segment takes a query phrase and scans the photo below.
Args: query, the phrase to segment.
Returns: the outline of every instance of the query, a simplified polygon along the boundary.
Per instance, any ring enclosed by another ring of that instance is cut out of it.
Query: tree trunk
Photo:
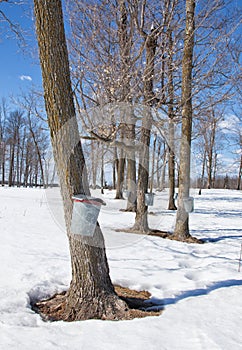
[[[206,155],[206,149],[204,149],[203,159],[202,166],[201,182],[200,184],[199,195],[201,195],[203,187],[204,187],[204,177],[205,171]]]
[[[22,186],[23,184],[23,173],[25,158],[24,160],[25,152],[26,134],[26,129],[25,127],[22,140],[21,149],[20,167],[20,180]]]
[[[117,150],[115,146],[114,153],[114,157],[112,165],[112,185],[113,189],[116,189],[116,171],[117,163],[117,159],[115,155],[117,155]]]
[[[215,186],[216,177],[217,167],[217,157],[218,155],[215,151],[214,157],[213,168],[212,183],[212,188],[216,187]]]
[[[174,103],[174,97],[173,74],[173,44],[172,33],[170,29],[168,32],[169,47],[168,60],[168,97],[169,103],[168,107],[169,129],[169,159],[168,163],[169,181],[169,197],[168,210],[176,210],[177,208],[175,204],[175,159],[174,146],[175,148],[174,140],[175,136],[174,115],[173,105]]]
[[[44,186],[45,188],[45,181],[44,170],[43,165],[42,158],[38,142],[36,138],[36,136],[33,128],[32,125],[31,119],[30,112],[28,113],[28,117],[29,129],[35,146],[35,148],[37,155],[40,168],[41,175],[41,179],[42,183]]]
[[[137,188],[136,185],[136,165],[135,156],[133,157],[133,155],[130,155],[127,161],[127,187],[128,195],[126,211],[129,212],[136,212],[137,204],[137,196],[136,192]]]
[[[207,161],[207,188],[210,189],[211,189],[212,185],[212,162],[213,150],[210,148]]]
[[[17,187],[20,187],[20,135],[18,130],[17,134],[16,147],[17,145],[16,152],[16,166],[17,182]]]
[[[10,159],[9,172],[9,176],[8,183],[9,187],[12,187],[14,184],[14,178],[13,180],[14,174],[14,162],[15,152],[15,148],[14,143],[10,145]]]
[[[169,126],[170,139],[169,140],[170,144],[169,145],[169,159],[168,163],[169,181],[169,195],[168,210],[176,210],[177,208],[175,204],[175,163],[174,144],[174,126],[173,121],[170,121]]]
[[[3,187],[5,184],[5,161],[6,155],[5,157],[6,150],[6,146],[4,141],[3,140],[2,155],[2,177],[1,182]]]
[[[99,147],[99,143],[94,141],[95,140],[91,140],[91,152],[92,170],[92,188],[95,189],[96,189],[97,185],[97,175],[98,163]]]
[[[164,149],[163,160],[161,175],[160,188],[162,190],[164,190],[165,186],[166,169],[167,161],[167,150],[166,148]]]
[[[54,156],[60,181],[61,191],[63,201],[66,225],[70,249],[72,272],[72,278],[70,287],[61,306],[62,310],[62,319],[70,321],[75,320],[95,318],[108,319],[118,319],[125,318],[127,305],[117,297],[110,279],[106,256],[103,236],[99,225],[96,226],[94,237],[88,237],[72,234],[70,229],[73,204],[71,199],[72,195],[81,193],[90,196],[85,168],[85,161],[79,136],[71,86],[68,56],[65,38],[61,0],[54,0],[47,2],[43,0],[34,0],[37,34],[46,108]]]
[[[152,122],[151,107],[154,102],[154,95],[153,88],[154,78],[155,56],[157,45],[157,33],[155,29],[152,29],[149,35],[145,34],[146,63],[144,73],[144,100],[143,117],[141,131],[141,149],[139,155],[138,180],[137,187],[137,207],[134,227],[132,228],[136,231],[145,232],[149,232],[148,219],[148,208],[145,202],[145,195],[148,191],[149,169],[149,151],[151,130]]]
[[[115,199],[124,199],[123,196],[124,175],[125,171],[125,153],[123,147],[120,148],[119,156],[117,160],[117,175],[116,190],[116,194]],[[125,124],[123,124],[119,127],[121,127],[121,142],[123,141],[125,132]],[[117,154],[118,156],[118,151]]]
[[[30,166],[30,142],[31,141],[27,140],[26,148],[25,165],[24,175],[24,179],[23,183],[24,187],[27,187],[28,185],[29,172]]]
[[[126,4],[124,0],[118,0],[117,3],[118,17],[119,15],[118,24],[118,33],[120,53],[121,63],[120,61],[121,67],[121,71],[124,75],[122,81],[120,93],[120,101],[129,100],[130,84],[130,79],[126,73],[130,64],[129,60],[130,54],[130,45],[131,41],[129,40],[127,26],[128,18]],[[116,193],[116,199],[123,199],[124,171],[125,173],[125,153],[123,148],[121,146],[120,153],[118,164],[117,180]],[[121,127],[121,143],[125,136],[126,130],[126,126],[124,123]]]
[[[137,206],[137,195],[136,174],[136,162],[135,155],[136,157],[135,150],[135,121],[132,114],[130,118],[130,119],[130,123],[126,125],[126,142],[130,147],[131,145],[130,150],[126,152],[127,164],[127,176],[126,174],[127,187],[128,195],[126,211],[131,212],[136,212]]]
[[[215,113],[213,109],[210,113],[211,113],[211,124],[210,122],[211,128],[211,134],[210,132],[209,137],[207,140],[208,153],[207,168],[208,181],[207,182],[207,187],[209,190],[212,186],[213,188],[213,169],[216,173],[216,152],[214,155],[215,149],[215,139],[217,126],[217,122],[215,117]]]
[[[123,196],[123,190],[124,178],[125,164],[124,151],[121,147],[119,158],[117,163],[118,163],[117,179],[116,186],[116,194],[115,199],[124,199]]]
[[[151,171],[150,184],[150,193],[154,192],[153,191],[154,183],[155,167],[155,156],[156,146],[157,138],[157,134],[155,134],[154,137],[153,144],[152,161]]]
[[[149,109],[144,113],[141,131],[141,149],[139,155],[138,179],[137,188],[137,207],[134,228],[133,226],[134,231],[137,231],[145,233],[149,232],[148,219],[148,208],[145,202],[145,195],[148,191],[149,169],[149,147],[150,143],[151,121],[151,117],[150,113]]]
[[[101,148],[102,146],[101,161],[101,174],[100,178],[101,188],[101,193],[104,194],[104,146],[102,143]]]
[[[184,205],[184,199],[189,198],[190,180],[190,168],[191,146],[192,118],[192,77],[193,59],[194,37],[195,23],[194,19],[195,5],[195,0],[186,0],[186,27],[183,58],[182,67],[182,130],[180,152],[179,186],[178,201],[178,208],[176,218],[176,223],[174,233],[175,237],[180,240],[185,240],[190,237],[189,228],[189,215],[186,211]]]
[[[240,190],[241,183],[242,173],[242,156],[241,154],[240,163],[240,164],[238,176],[237,186],[237,190]]]
[[[160,164],[161,147],[161,143],[162,142],[158,141],[157,153],[156,166],[156,185],[158,190],[160,190],[160,166],[159,162]]]

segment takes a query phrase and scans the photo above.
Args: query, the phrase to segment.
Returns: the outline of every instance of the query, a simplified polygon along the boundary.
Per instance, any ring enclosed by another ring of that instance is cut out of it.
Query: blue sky
[[[37,46],[34,35],[34,24],[31,7],[12,5],[1,3],[0,6],[0,11],[3,11],[6,16],[15,24],[20,24],[24,31],[25,45],[19,40],[16,37],[9,27],[6,22],[2,22],[2,17],[0,24],[1,28],[0,33],[0,52],[1,56],[0,73],[1,78],[0,91],[0,98],[5,97],[8,99],[10,95],[16,96],[29,89],[32,85],[36,87],[41,86],[41,73],[38,61],[38,53]]]

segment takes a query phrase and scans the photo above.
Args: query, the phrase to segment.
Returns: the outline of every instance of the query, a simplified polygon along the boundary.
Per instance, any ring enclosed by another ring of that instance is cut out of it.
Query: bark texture
[[[195,5],[195,0],[186,0],[186,25],[184,49],[182,67],[182,131],[180,151],[179,183],[178,206],[174,236],[180,240],[185,240],[190,237],[189,228],[189,216],[184,207],[184,199],[189,197],[190,181],[190,166],[191,144],[192,122],[192,77],[193,59],[194,37],[195,23],[194,19]]]
[[[240,160],[240,164],[238,176],[237,186],[237,190],[240,190],[241,185],[242,171],[242,156],[241,154]]]
[[[126,136],[127,142],[131,145],[131,149],[125,153],[127,153],[127,174],[126,178],[128,195],[126,211],[131,212],[136,212],[137,205],[136,190],[137,192],[136,179],[136,161],[135,156],[136,158],[135,145],[135,123],[134,118],[130,117],[131,118],[131,122],[130,124],[126,124]]]
[[[36,27],[41,65],[46,109],[51,137],[54,156],[60,182],[63,201],[67,232],[69,240],[72,270],[72,278],[69,290],[61,304],[52,306],[62,309],[63,319],[68,321],[93,318],[110,319],[124,319],[127,312],[127,304],[119,299],[115,292],[110,279],[102,232],[98,224],[95,231],[94,238],[71,234],[70,228],[73,204],[71,198],[73,194],[83,193],[89,195],[85,165],[85,161],[79,136],[72,93],[67,49],[63,22],[62,5],[60,0],[35,0],[34,4],[36,20]]]
[[[134,231],[145,232],[147,233],[149,231],[148,220],[148,208],[145,202],[145,195],[148,191],[149,171],[149,151],[151,131],[152,121],[151,108],[154,103],[154,93],[153,91],[154,77],[155,55],[157,47],[157,31],[154,29],[152,29],[150,34],[142,33],[145,39],[146,59],[146,63],[144,73],[144,102],[143,117],[141,131],[141,150],[139,154],[138,180],[137,187],[137,207],[134,227],[133,228]]]
[[[168,64],[168,95],[169,103],[168,107],[169,127],[169,159],[168,163],[169,179],[169,197],[168,210],[176,210],[177,208],[175,204],[175,151],[175,145],[174,141],[175,135],[174,107],[173,109],[174,101],[174,93],[173,70],[173,44],[172,33],[170,29],[168,32],[169,47]]]

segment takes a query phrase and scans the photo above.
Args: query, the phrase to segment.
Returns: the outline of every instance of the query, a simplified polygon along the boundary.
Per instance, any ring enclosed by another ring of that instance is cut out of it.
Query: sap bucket
[[[154,193],[145,193],[145,205],[148,206],[153,206],[154,202]]]
[[[73,203],[73,208],[71,224],[71,234],[77,234],[85,236],[93,236],[95,231],[96,226],[98,217],[101,207],[101,205],[105,205],[105,202],[98,198],[90,197],[79,194],[81,195],[76,195],[72,197]]]
[[[124,190],[123,193],[124,198],[127,199],[128,199],[129,196],[131,192],[127,190]]]
[[[194,211],[194,198],[192,197],[187,197],[189,198],[185,198],[183,199],[185,211],[188,213],[190,213]]]

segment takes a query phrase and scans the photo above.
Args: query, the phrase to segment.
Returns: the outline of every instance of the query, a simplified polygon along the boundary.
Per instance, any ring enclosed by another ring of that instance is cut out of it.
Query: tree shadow
[[[241,202],[242,200],[242,196],[239,194],[237,194],[232,197],[225,197],[227,196],[223,197],[222,196],[214,197],[206,197],[204,196],[195,198],[198,199],[202,201],[207,201],[212,202],[216,201],[227,202],[225,203],[230,202],[237,202],[237,201]]]
[[[200,239],[207,243],[209,242],[212,243],[221,241],[227,239],[241,239],[242,237],[242,235],[238,235],[232,234],[224,235],[213,238],[208,237],[209,233],[212,232],[216,231],[217,232],[225,232],[223,231],[230,232],[238,232],[242,233],[242,229],[229,229],[225,228],[227,229],[219,229],[213,230],[215,229],[207,230],[196,230],[193,232],[199,231],[197,232],[207,234],[207,236]]]
[[[199,288],[194,290],[190,290],[183,292],[179,295],[172,298],[166,298],[162,300],[164,307],[168,305],[176,304],[178,302],[187,298],[200,296],[204,295],[208,295],[209,293],[213,291],[221,288],[225,288],[235,286],[241,286],[242,284],[242,280],[238,280],[233,279],[229,280],[228,280],[216,282],[209,286],[205,288]],[[150,299],[154,302],[156,301],[152,299]],[[159,299],[155,302],[158,303]]]
[[[194,212],[195,214],[206,215],[212,215],[216,217],[225,218],[231,218],[236,217],[236,218],[241,216],[241,210],[230,210],[232,211],[221,209],[222,210],[210,209],[197,209],[195,208]]]
[[[201,239],[204,240],[206,242],[213,243],[218,242],[222,240],[229,239],[242,239],[242,235],[239,236],[235,235],[223,235],[225,236],[221,236],[216,238],[205,238]]]

